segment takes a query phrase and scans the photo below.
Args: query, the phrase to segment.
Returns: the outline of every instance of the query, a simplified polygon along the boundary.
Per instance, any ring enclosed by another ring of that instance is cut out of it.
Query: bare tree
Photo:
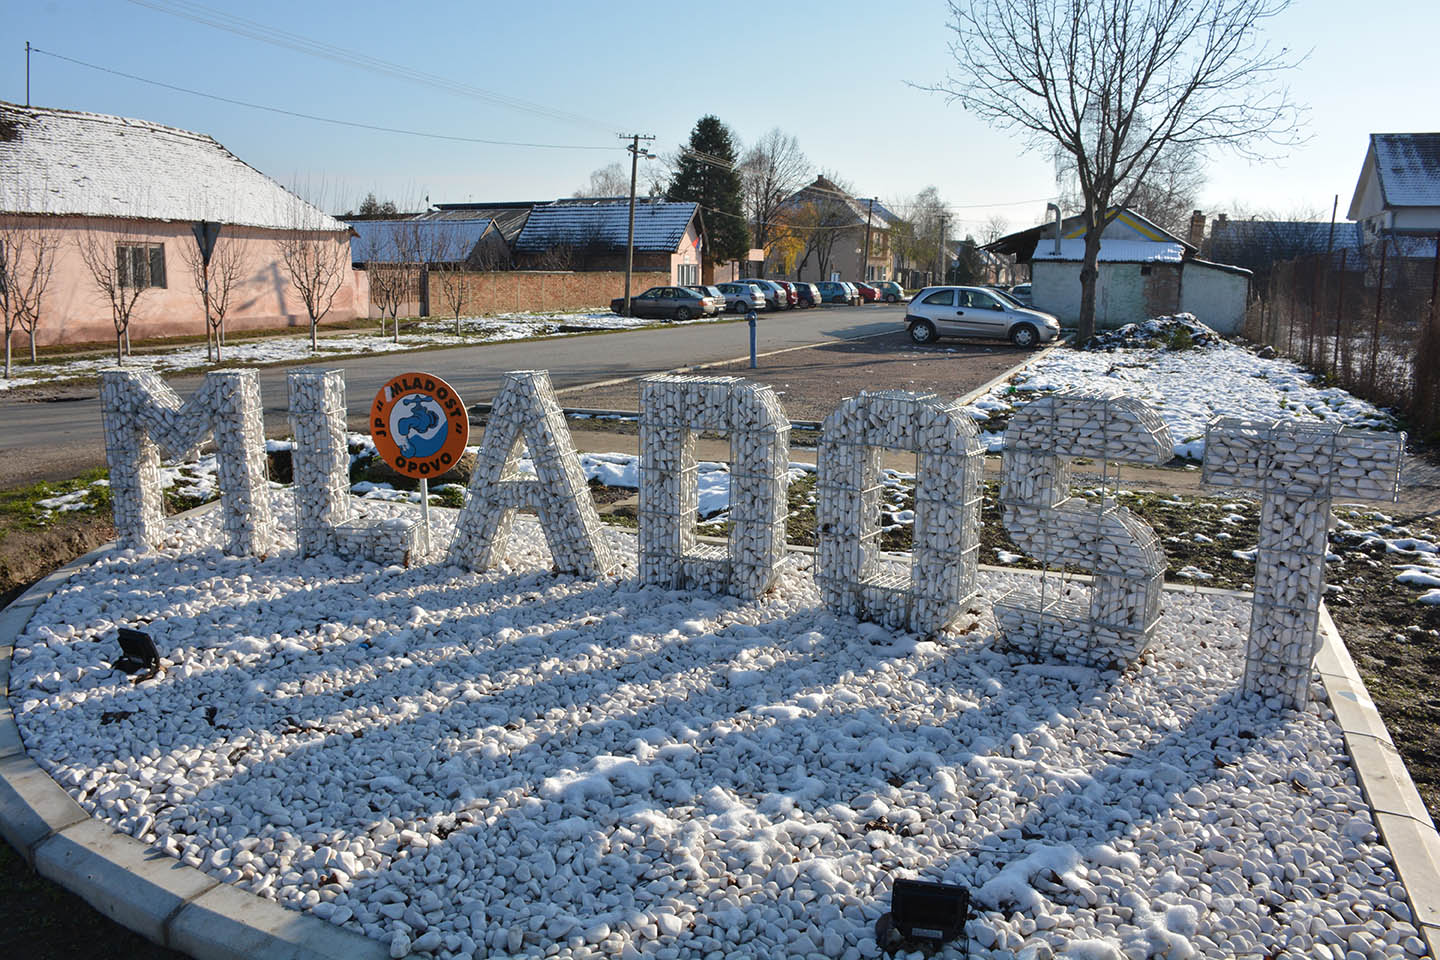
[[[628,197],[630,186],[630,175],[624,164],[616,162],[591,172],[588,184],[574,191],[573,198]]]
[[[387,312],[392,319],[396,318],[399,307],[407,291],[408,285],[406,271],[402,265],[393,263],[368,263],[367,268],[371,298],[380,311],[381,336],[385,336]],[[398,330],[398,318],[394,322]]]
[[[207,339],[207,358],[212,357],[217,363],[221,358],[225,318],[231,305],[234,292],[245,282],[250,271],[250,259],[244,244],[237,238],[225,235],[223,231],[215,240],[210,260],[207,265],[198,244],[179,243],[179,253],[190,274],[195,291],[205,311]]]
[[[59,244],[58,235],[35,224],[13,219],[0,221],[0,316],[4,317],[5,353],[4,377],[11,377],[12,337],[17,326],[28,333],[31,363],[36,363],[35,331],[40,321],[44,296],[50,281]]]
[[[116,335],[117,363],[122,363],[128,350],[129,328],[137,306],[147,289],[166,286],[163,245],[148,242],[132,223],[121,220],[87,220],[77,242],[82,260],[100,294],[110,307]]]
[[[895,209],[901,221],[891,228],[891,244],[901,268],[908,271],[924,270],[942,277],[944,267],[941,246],[949,213],[946,204],[934,186],[928,186],[917,194],[898,203]]]
[[[1005,236],[1008,231],[1009,223],[1005,217],[997,214],[992,216],[986,220],[981,229],[980,244],[988,244]]]
[[[1121,184],[1116,191],[1117,195],[1129,194],[1130,199],[1124,206],[1178,236],[1185,236],[1188,228],[1189,217],[1207,180],[1204,163],[1205,155],[1202,150],[1171,146],[1159,153],[1146,176],[1132,184]],[[1074,210],[1084,209],[1084,200],[1070,153],[1056,148],[1056,184],[1060,191],[1059,201],[1063,209]]]
[[[431,250],[434,261],[441,269],[441,299],[453,315],[455,323],[455,336],[462,336],[461,314],[468,300],[469,292],[467,271],[470,259],[474,252],[470,250],[458,229],[442,224],[437,224]]]
[[[1299,116],[1280,75],[1299,61],[1284,49],[1274,50],[1258,36],[1261,25],[1287,8],[1288,0],[982,0],[951,2],[952,53],[959,71],[937,88],[994,125],[1023,132],[1032,146],[1057,148],[1071,157],[1084,203],[1085,247],[1077,344],[1093,335],[1100,236],[1121,207],[1128,206],[1160,156],[1171,150],[1201,150],[1220,145],[1254,156],[1257,142],[1285,145],[1296,142]]]
[[[344,286],[350,263],[348,244],[342,232],[324,229],[319,211],[297,197],[292,204],[289,216],[289,229],[282,232],[277,243],[281,260],[292,286],[302,300],[309,321],[312,352],[318,350],[318,324],[329,312],[337,295]]]
[[[800,149],[795,138],[776,127],[771,129],[744,154],[741,160],[742,187],[745,213],[751,225],[753,245],[769,252],[779,233],[779,214],[787,200],[809,181],[813,171],[811,164]]]

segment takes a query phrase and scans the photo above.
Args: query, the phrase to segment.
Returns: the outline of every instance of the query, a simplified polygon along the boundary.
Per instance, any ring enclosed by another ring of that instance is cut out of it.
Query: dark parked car
[[[823,302],[821,293],[815,284],[802,281],[793,282],[800,305],[808,307],[817,307]]]
[[[638,318],[667,319],[685,321],[705,314],[705,300],[698,292],[682,287],[654,287],[631,299],[631,315]],[[612,312],[622,314],[624,303],[623,297],[611,301]]]

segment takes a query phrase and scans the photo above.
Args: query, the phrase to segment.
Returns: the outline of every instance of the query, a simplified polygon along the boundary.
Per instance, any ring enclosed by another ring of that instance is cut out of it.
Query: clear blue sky
[[[181,87],[316,115],[468,137],[600,147],[592,150],[524,148],[450,142],[339,127],[206,100],[36,54],[32,60],[32,103],[138,117],[212,134],[245,161],[282,181],[325,190],[331,209],[351,205],[368,190],[402,201],[545,199],[571,194],[596,167],[625,158],[617,132],[655,133],[657,150],[673,151],[703,113],[716,113],[748,141],[777,125],[795,135],[813,163],[850,181],[858,193],[892,201],[934,184],[967,232],[997,212],[1015,228],[1037,223],[1055,186],[1050,162],[941,97],[911,87],[941,81],[950,62],[945,3],[842,0],[745,8],[668,2],[486,4],[445,0],[416,4],[320,0],[255,0],[223,8],[270,28],[444,78],[485,93],[466,95],[241,36],[156,9],[206,10],[190,0],[6,0],[0,55],[0,99],[24,102],[24,41],[48,51]],[[1306,144],[1273,161],[1254,163],[1227,156],[1212,157],[1201,205],[1208,211],[1328,212],[1338,192],[1342,218],[1362,162],[1369,131],[1439,130],[1440,73],[1433,50],[1440,28],[1440,2],[1413,0],[1370,5],[1343,0],[1303,0],[1269,26],[1269,37],[1295,50],[1314,50],[1290,80],[1294,97],[1309,107]]]

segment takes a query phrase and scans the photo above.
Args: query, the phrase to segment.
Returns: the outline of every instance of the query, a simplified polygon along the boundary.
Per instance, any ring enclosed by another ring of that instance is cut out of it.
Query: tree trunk
[[[1101,235],[1105,226],[1102,219],[1100,223],[1092,223],[1087,229],[1085,237],[1085,253],[1080,273],[1081,297],[1077,336],[1075,346],[1080,349],[1095,333],[1096,298],[1098,282],[1098,259],[1101,243]]]
[[[311,344],[312,352],[313,353],[318,351],[318,347],[317,328],[318,324],[317,319],[312,317],[310,323]]]
[[[124,353],[124,335],[122,331],[117,331],[117,365],[123,365]]]
[[[222,346],[223,340],[221,336],[221,331],[223,323],[223,316],[214,331],[215,347],[215,359],[217,363],[221,362],[222,356]]]
[[[33,364],[37,363],[35,329],[32,327],[29,332],[30,362]]]
[[[5,341],[5,358],[4,375],[7,380],[11,377],[11,351],[12,332],[7,329]]]
[[[461,337],[461,324],[459,315],[457,311],[455,318],[455,334],[457,338]]]
[[[398,316],[393,316],[393,314],[391,319],[392,323],[393,343],[398,344],[399,342],[399,333]]]
[[[124,329],[124,351],[127,356],[132,354],[130,336],[127,321],[127,323]]]

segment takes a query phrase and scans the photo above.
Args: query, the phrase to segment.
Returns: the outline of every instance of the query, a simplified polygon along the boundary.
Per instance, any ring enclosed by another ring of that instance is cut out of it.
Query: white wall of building
[[[1140,263],[1100,263],[1098,267],[1096,298],[1096,328],[1110,328],[1146,319],[1144,284]],[[1080,309],[1081,291],[1079,275],[1081,264],[1076,261],[1032,261],[1032,297],[1035,308],[1056,316],[1064,326],[1072,326],[1078,323]]]
[[[1192,261],[1184,265],[1181,293],[1181,309],[1194,315],[1197,319],[1223,334],[1237,334],[1243,325],[1248,294],[1249,277]]]

